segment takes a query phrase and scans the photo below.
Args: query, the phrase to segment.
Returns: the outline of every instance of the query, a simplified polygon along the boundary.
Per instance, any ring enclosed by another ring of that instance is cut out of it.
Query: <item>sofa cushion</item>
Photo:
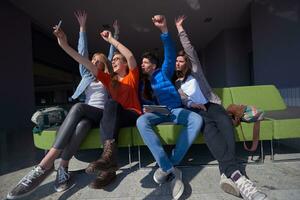
[[[33,135],[34,143],[37,148],[48,150],[51,148],[54,142],[56,137],[56,133],[58,129],[58,127],[51,127],[53,128],[46,129],[40,133],[34,134]],[[91,130],[83,141],[80,146],[80,149],[93,149],[102,148],[102,144],[101,143],[99,129],[97,128]],[[119,135],[118,144],[119,147],[127,147],[132,145],[132,129],[131,127],[121,128]]]
[[[283,110],[287,108],[279,92],[275,86],[273,85],[261,85],[259,86],[250,86],[236,87],[232,87],[230,88],[232,96],[233,103],[235,104],[239,104],[252,105],[257,107],[265,111],[279,110]]]
[[[260,122],[260,129],[259,140],[271,140],[273,135],[273,121],[271,120],[264,120]],[[245,141],[252,141],[253,137],[253,129],[254,123],[247,123],[243,122],[241,123],[243,131],[245,137]],[[236,141],[244,141],[244,139],[242,133],[241,126],[237,126],[235,129],[236,133],[235,134]]]
[[[214,88],[213,90],[216,95],[218,95],[222,102],[222,105],[226,108],[231,104],[233,103],[232,97],[231,93],[230,88]]]
[[[287,109],[279,111],[269,111],[265,113],[265,117],[269,119],[273,120],[274,125],[274,131],[273,138],[276,139],[300,138],[300,107],[288,107]]]

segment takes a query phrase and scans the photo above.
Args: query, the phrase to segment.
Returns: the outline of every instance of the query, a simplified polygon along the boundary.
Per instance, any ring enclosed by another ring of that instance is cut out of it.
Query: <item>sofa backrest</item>
[[[277,88],[273,85],[260,85],[258,86],[252,86],[232,87],[230,88],[233,102],[236,104],[254,105],[255,106],[264,110],[264,111],[281,110],[286,109],[286,106]]]
[[[222,104],[224,107],[225,108],[229,107],[227,106],[233,103],[232,97],[231,94],[230,88],[214,88],[213,90],[215,94],[219,96],[222,102]]]

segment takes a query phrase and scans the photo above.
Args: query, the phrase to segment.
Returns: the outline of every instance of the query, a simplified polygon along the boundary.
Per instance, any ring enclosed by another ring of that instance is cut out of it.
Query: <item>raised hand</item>
[[[161,15],[154,15],[156,16],[152,17],[153,24],[157,27],[164,33],[168,32],[167,24],[165,16]]]
[[[175,19],[175,24],[177,28],[180,27],[184,26],[183,25],[183,21],[187,18],[186,17],[185,15],[181,15],[176,18]]]
[[[115,20],[113,24],[114,32],[114,34],[119,34],[119,31],[120,27],[118,21],[119,20]]]
[[[67,40],[67,36],[66,35],[60,27],[59,29],[57,25],[53,27],[54,31],[53,34],[57,37],[58,43],[59,45],[63,47],[63,46],[68,44]]]
[[[105,41],[110,42],[110,40],[112,37],[112,33],[109,31],[105,30],[100,33],[101,36]]]
[[[78,11],[74,12],[75,17],[76,17],[78,22],[80,26],[80,31],[83,32],[85,31],[86,27],[87,14],[85,10],[81,11],[82,10],[76,10]]]

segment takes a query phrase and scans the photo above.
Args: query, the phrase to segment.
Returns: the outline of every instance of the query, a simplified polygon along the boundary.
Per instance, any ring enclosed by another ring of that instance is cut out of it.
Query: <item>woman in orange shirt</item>
[[[118,169],[117,160],[117,141],[120,128],[130,126],[134,126],[138,117],[142,113],[138,95],[139,72],[136,61],[131,51],[117,40],[113,38],[111,32],[107,31],[104,31],[100,33],[103,39],[114,46],[119,51],[113,56],[112,63],[113,73],[112,75],[106,74],[99,70],[87,59],[79,54],[68,44],[66,35],[61,28],[54,27],[54,35],[58,38],[58,43],[65,52],[70,55],[73,59],[82,64],[103,83],[111,95],[112,99],[108,100],[104,106],[103,115],[100,124],[100,131],[102,142],[104,146],[101,158],[89,164],[86,170],[86,173],[96,173],[102,171],[97,177],[89,186],[93,188],[101,188],[109,183],[116,178],[116,170]]]

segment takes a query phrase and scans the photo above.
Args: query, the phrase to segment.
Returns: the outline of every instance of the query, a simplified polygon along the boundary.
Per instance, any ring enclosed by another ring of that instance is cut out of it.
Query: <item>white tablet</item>
[[[168,110],[167,106],[161,105],[144,105],[142,106],[148,110],[150,111],[148,112],[153,112],[162,114],[167,115],[169,115],[171,113],[169,109]]]

